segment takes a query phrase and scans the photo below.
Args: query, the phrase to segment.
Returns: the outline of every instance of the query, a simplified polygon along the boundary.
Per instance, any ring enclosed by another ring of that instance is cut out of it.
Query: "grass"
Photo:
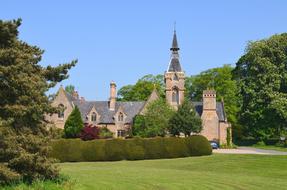
[[[282,146],[268,145],[259,145],[255,144],[251,146],[253,147],[263,149],[269,150],[273,150],[287,152],[287,148]]]
[[[146,190],[194,189],[261,189],[286,189],[287,183],[287,156],[250,155],[232,155],[216,154],[211,156],[182,158],[176,159],[149,160],[139,161],[100,162],[64,163],[60,165],[64,174],[70,176],[72,180],[76,180],[75,190],[94,190],[101,189],[116,190],[137,189],[141,190],[148,189]]]
[[[56,183],[52,181],[37,181],[30,185],[29,185],[22,183],[16,185],[3,187],[0,187],[1,190],[74,190],[76,186],[75,183],[76,182],[68,181],[60,183]]]

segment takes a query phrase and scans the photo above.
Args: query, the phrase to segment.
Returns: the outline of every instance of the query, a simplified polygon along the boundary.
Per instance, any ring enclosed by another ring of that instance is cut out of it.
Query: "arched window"
[[[91,121],[94,121],[92,122],[97,121],[97,115],[94,111],[91,116]]]
[[[118,121],[123,121],[124,120],[124,116],[123,113],[120,112],[118,115]]]
[[[58,118],[64,119],[62,118],[64,118],[64,110],[65,108],[63,104],[60,104],[58,105],[59,109],[58,114]]]
[[[178,104],[179,104],[179,93],[177,88],[173,88],[172,95],[172,102]]]
[[[179,79],[176,73],[175,75],[174,73],[173,80],[178,81]]]

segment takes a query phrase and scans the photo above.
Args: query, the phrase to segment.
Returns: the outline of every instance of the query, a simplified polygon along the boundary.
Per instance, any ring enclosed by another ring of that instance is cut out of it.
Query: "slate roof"
[[[109,102],[107,101],[84,101],[82,102],[78,100],[73,102],[74,105],[78,106],[82,115],[83,122],[84,121],[86,121],[86,115],[90,113],[91,109],[94,107],[99,115],[100,115],[99,119],[99,123],[109,124],[110,123],[114,123],[114,116],[117,112],[120,107],[123,109],[123,113],[127,116],[125,120],[126,123],[130,123],[132,122],[134,117],[139,113],[144,106],[146,102],[116,102],[116,105],[115,110],[110,110],[109,107]]]
[[[169,49],[173,51],[178,51],[180,48],[179,49],[177,39],[176,32],[175,30],[174,32],[172,44],[172,47]]]
[[[114,123],[114,116],[117,112],[120,107],[122,107],[124,113],[127,117],[125,121],[127,123],[132,123],[133,119],[135,115],[139,114],[145,105],[146,101],[130,102],[116,102],[116,106],[114,111],[110,110],[109,107],[109,102],[107,101],[81,101],[72,97],[69,93],[65,93],[69,101],[74,105],[78,106],[79,109],[82,115],[83,122],[84,121],[86,121],[86,116],[91,110],[94,106],[99,116],[100,114],[99,123],[106,124]],[[223,104],[221,102],[217,102],[216,105],[216,111],[219,118],[219,121],[225,121],[226,117]],[[192,102],[194,106],[197,113],[198,113],[200,117],[202,114],[203,107],[203,103],[201,102]]]
[[[221,102],[217,102],[216,105],[216,110],[219,120],[220,121],[224,121],[226,120],[226,116],[224,110],[223,104]],[[203,103],[201,102],[192,102],[195,108],[195,109],[200,116],[202,115],[203,105]]]
[[[181,66],[178,58],[176,57],[172,57],[172,58],[169,65],[168,72],[182,72]]]

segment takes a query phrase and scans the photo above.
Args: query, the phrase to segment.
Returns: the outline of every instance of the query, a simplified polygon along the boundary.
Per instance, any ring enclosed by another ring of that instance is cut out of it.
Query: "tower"
[[[185,89],[184,86],[185,80],[185,76],[184,72],[181,67],[179,59],[179,52],[180,48],[178,46],[176,31],[174,30],[173,38],[172,42],[172,46],[170,49],[171,53],[171,57],[167,70],[164,75],[165,79],[165,89],[166,99],[169,104],[173,107],[177,109],[178,105],[182,104],[184,100],[184,93]]]

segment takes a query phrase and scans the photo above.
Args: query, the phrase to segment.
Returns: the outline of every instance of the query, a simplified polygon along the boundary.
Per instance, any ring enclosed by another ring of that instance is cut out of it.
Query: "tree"
[[[64,129],[65,137],[68,138],[75,138],[79,137],[79,135],[81,131],[83,128],[83,122],[82,120],[80,111],[76,105],[75,107],[67,119],[65,123]]]
[[[240,122],[244,127],[245,134],[261,140],[274,136],[278,136],[282,130],[286,130],[287,124],[287,43],[287,33],[272,36],[268,39],[248,43],[245,54],[240,58],[236,64],[236,67],[234,71],[234,76],[240,89],[239,93],[242,97],[242,104],[240,112]]]
[[[179,133],[184,133],[186,137],[187,136],[190,136],[191,133],[199,133],[202,129],[202,123],[201,118],[200,118],[195,110],[195,109],[189,100],[185,100],[182,105],[181,104],[178,108],[178,111],[173,115],[169,121],[169,132],[173,135],[175,136],[181,134]]]
[[[143,115],[136,115],[133,120],[132,131],[133,136],[144,136],[144,131],[146,130],[145,121],[145,116]]]
[[[18,39],[18,28],[21,23],[21,19],[10,21],[0,21],[0,101],[0,162],[6,162],[9,169],[15,172],[26,182],[30,182],[36,179],[55,179],[58,175],[58,170],[51,164],[55,161],[48,156],[49,151],[49,139],[45,126],[45,114],[57,112],[57,109],[51,106],[48,98],[45,93],[59,82],[68,77],[68,70],[76,64],[76,61],[66,64],[60,65],[56,67],[49,66],[45,67],[39,65],[43,52],[40,48],[28,44]]]
[[[127,85],[122,87],[118,92],[119,100],[122,101],[146,101],[154,89],[155,87],[161,96],[164,96],[164,85],[163,76],[161,75],[155,75],[148,74],[150,75],[146,75],[140,79],[139,79],[135,85]]]
[[[67,85],[65,88],[65,91],[72,95],[72,94],[75,90],[75,86],[71,85]]]
[[[240,94],[238,94],[239,90],[235,79],[233,79],[233,74],[232,72],[234,68],[230,65],[224,65],[223,67],[215,68],[207,70],[202,72],[198,75],[187,77],[185,82],[186,92],[186,97],[194,101],[202,101],[202,91],[208,89],[212,89],[216,90],[217,100],[218,101],[224,100],[224,105],[227,116],[228,121],[232,124],[234,138],[239,138],[241,135],[241,126],[238,122],[239,112],[242,98]]]
[[[159,99],[150,103],[147,107],[144,118],[144,127],[143,131],[139,133],[141,135],[145,137],[165,136],[168,128],[168,122],[171,117],[174,113],[174,110],[167,104],[165,100],[161,99]]]

